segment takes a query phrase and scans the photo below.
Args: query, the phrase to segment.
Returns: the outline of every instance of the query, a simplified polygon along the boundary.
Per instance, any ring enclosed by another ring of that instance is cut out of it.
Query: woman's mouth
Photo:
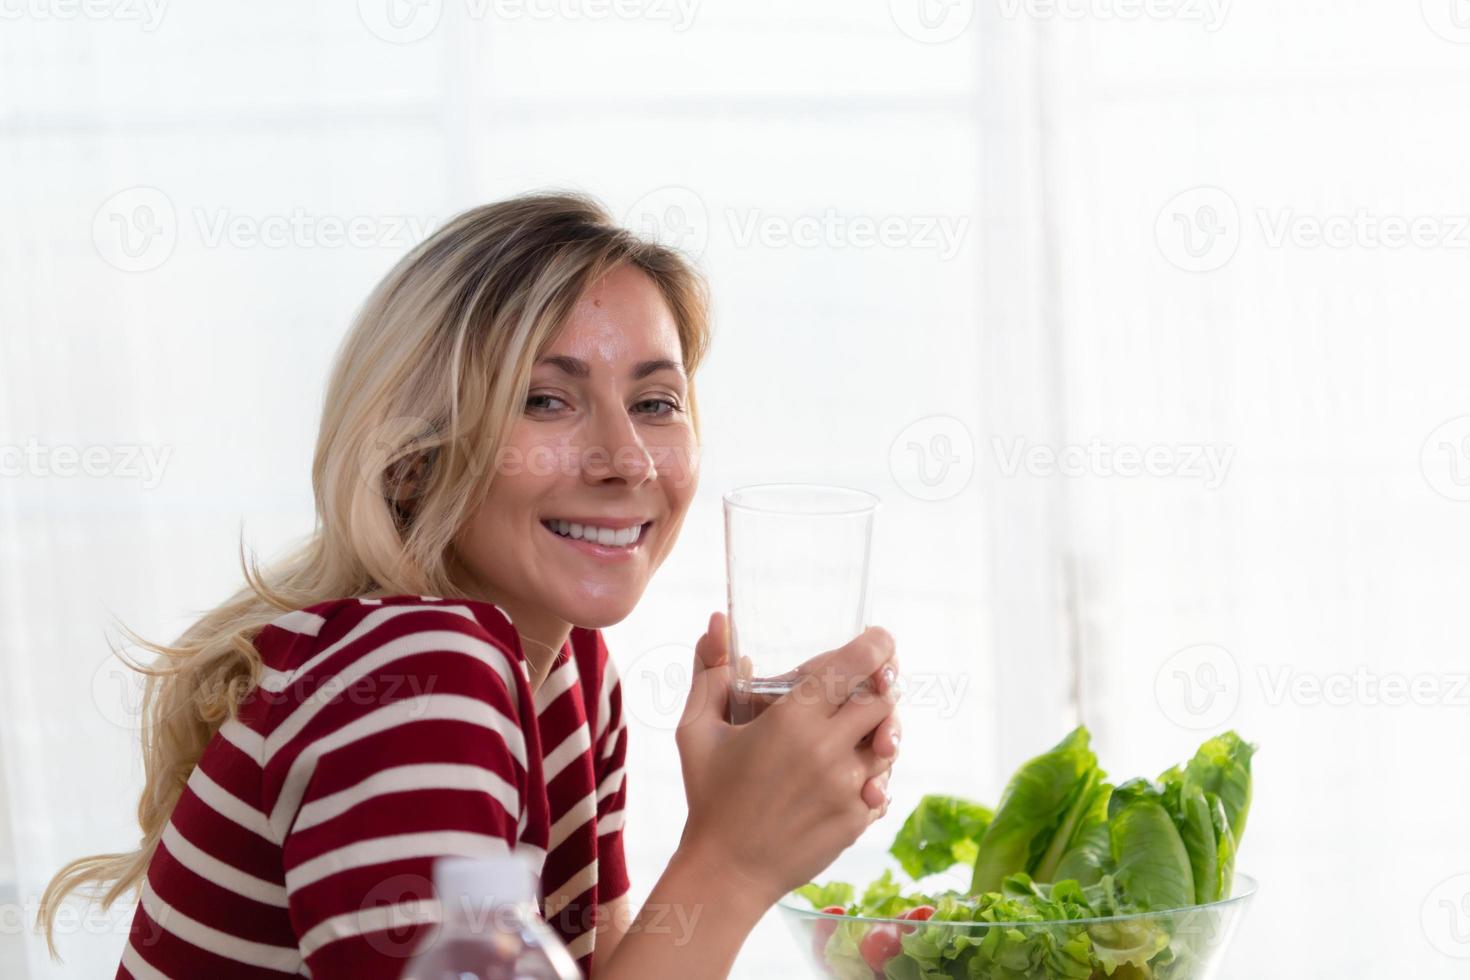
[[[549,519],[540,521],[543,527],[583,553],[602,558],[618,558],[630,556],[637,551],[652,521],[615,528],[560,519]]]

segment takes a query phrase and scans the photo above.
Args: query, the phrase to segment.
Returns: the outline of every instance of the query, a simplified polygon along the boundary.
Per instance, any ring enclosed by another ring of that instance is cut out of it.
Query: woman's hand
[[[677,736],[690,812],[679,852],[734,878],[765,906],[819,874],[875,820],[887,812],[889,772],[897,755],[900,730],[895,712],[897,668],[892,635],[874,626],[846,645],[811,660],[795,672],[800,678],[794,688],[745,726],[725,721],[732,680],[725,615],[716,612],[696,649],[693,684]]]

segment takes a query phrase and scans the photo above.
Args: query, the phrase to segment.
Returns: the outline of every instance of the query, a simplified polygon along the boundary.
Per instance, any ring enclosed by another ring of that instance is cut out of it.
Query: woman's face
[[[534,366],[526,404],[500,456],[490,491],[457,541],[457,557],[492,599],[504,607],[518,627],[557,622],[600,629],[627,617],[673,546],[697,484],[697,450],[676,323],[655,283],[638,268],[624,265],[590,286],[549,348]]]

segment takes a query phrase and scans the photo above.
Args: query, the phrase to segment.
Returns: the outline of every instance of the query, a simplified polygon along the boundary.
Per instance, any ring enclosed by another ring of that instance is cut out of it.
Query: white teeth
[[[644,525],[640,525],[616,530],[580,524],[558,519],[554,519],[547,522],[558,534],[576,539],[586,540],[604,546],[626,547],[636,542],[640,537]]]

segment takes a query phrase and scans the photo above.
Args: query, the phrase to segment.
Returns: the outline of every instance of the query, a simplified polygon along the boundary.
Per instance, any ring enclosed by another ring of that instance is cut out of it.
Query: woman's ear
[[[425,491],[431,468],[431,451],[400,459],[392,465],[384,475],[384,494],[398,517],[401,525],[406,526],[412,519],[418,497]]]

